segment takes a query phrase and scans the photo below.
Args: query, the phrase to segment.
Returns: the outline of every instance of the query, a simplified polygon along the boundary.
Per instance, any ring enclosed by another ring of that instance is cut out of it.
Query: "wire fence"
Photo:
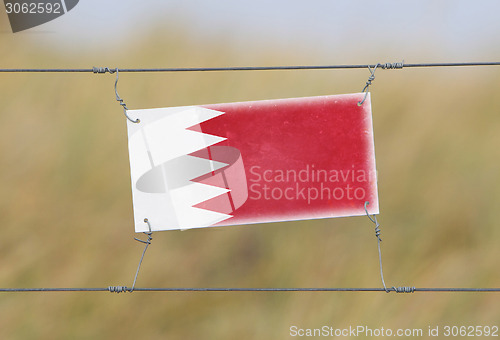
[[[295,288],[209,288],[145,288],[135,287],[138,273],[147,248],[151,240],[145,241],[138,240],[146,244],[131,288],[124,286],[109,286],[105,288],[0,288],[0,293],[56,292],[109,292],[113,293],[152,292],[364,292],[407,293],[456,292],[467,293],[500,293],[500,288],[428,288],[406,287],[386,287],[383,277],[379,238],[380,232],[379,225],[375,217],[371,218],[367,213],[368,217],[376,224],[376,235],[378,239],[380,266],[383,288]],[[466,67],[489,66],[500,66],[500,62],[467,62],[445,63],[408,63],[403,62],[392,63],[360,64],[330,65],[275,66],[214,67],[150,68],[114,68],[104,67],[82,68],[22,68],[0,69],[0,73],[92,73],[97,74],[116,73],[115,92],[119,72],[205,72],[228,71],[259,71],[282,70],[322,70],[345,69],[369,69],[372,74],[363,91],[364,93],[374,78],[374,73],[377,68],[386,69],[418,68],[433,67]],[[121,100],[116,92],[117,100]]]

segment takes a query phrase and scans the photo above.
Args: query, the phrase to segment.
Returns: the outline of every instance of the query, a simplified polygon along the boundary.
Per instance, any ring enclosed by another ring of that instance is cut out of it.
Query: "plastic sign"
[[[378,214],[378,199],[370,97],[359,107],[364,94],[353,94],[179,107],[126,111],[132,119],[140,119],[139,123],[128,122],[129,150],[135,225],[135,232],[148,231],[147,218],[153,231],[337,217],[365,215],[364,202],[369,201],[369,214]]]

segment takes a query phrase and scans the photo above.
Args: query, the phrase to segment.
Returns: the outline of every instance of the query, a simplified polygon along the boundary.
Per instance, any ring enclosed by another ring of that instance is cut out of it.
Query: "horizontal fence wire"
[[[135,292],[220,292],[382,292],[389,293],[393,292],[398,293],[433,292],[469,292],[473,293],[486,292],[495,292],[500,293],[500,288],[426,288],[406,287],[392,288],[387,291],[383,288],[139,288],[137,287],[132,290]],[[112,286],[105,288],[0,288],[0,293],[19,292],[113,292],[117,293],[126,292],[132,292],[129,288],[121,286]]]
[[[21,73],[49,73],[53,72],[58,73],[112,73],[117,70],[120,72],[182,72],[239,71],[255,71],[278,70],[314,70],[337,69],[359,69],[372,68],[378,66],[384,69],[390,69],[434,67],[451,67],[474,66],[500,66],[500,62],[467,62],[445,63],[400,63],[355,64],[351,65],[313,65],[291,66],[253,66],[231,67],[191,67],[169,68],[77,68],[24,68],[0,69],[0,72]]]

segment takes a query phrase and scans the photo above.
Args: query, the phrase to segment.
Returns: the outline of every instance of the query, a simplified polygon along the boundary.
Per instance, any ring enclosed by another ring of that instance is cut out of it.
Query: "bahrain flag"
[[[135,232],[148,232],[147,219],[153,231],[337,217],[365,215],[364,202],[369,201],[368,211],[371,215],[379,213],[370,94],[362,105],[358,105],[365,94],[352,94],[179,107],[126,111],[131,119],[139,119],[138,124],[128,121],[129,151],[135,224]]]

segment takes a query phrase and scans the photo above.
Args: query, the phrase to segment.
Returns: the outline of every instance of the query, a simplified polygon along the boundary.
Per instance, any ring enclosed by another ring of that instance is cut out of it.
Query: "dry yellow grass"
[[[130,285],[143,246],[134,241],[125,120],[118,104],[114,101],[113,76],[85,74],[0,74],[0,228],[0,287],[101,287],[111,285]],[[499,287],[500,283],[497,210],[500,204],[499,163],[500,128],[499,69],[453,69],[378,71],[372,94],[380,201],[385,275],[388,285],[414,285],[418,287]],[[365,325],[376,328],[424,328],[437,325],[499,325],[499,294],[421,294],[405,295],[370,293],[135,293],[131,294],[87,293],[1,293],[0,298],[0,338],[5,339],[286,339],[291,325],[305,327]],[[138,286],[164,287],[380,287],[376,241],[371,223],[365,217],[349,218],[155,234],[141,271]],[[180,74],[122,74],[118,89],[130,108],[142,108],[358,92],[369,74],[365,71],[324,71]],[[12,35],[2,34],[0,55],[1,67],[15,67],[168,66],[222,66],[239,59],[229,46],[203,46],[203,55],[192,53],[194,47],[180,38],[167,40],[160,47],[147,40],[141,46],[94,57],[84,54],[67,61],[26,36],[13,40]],[[263,65],[289,63],[289,51],[271,51],[259,60]]]

